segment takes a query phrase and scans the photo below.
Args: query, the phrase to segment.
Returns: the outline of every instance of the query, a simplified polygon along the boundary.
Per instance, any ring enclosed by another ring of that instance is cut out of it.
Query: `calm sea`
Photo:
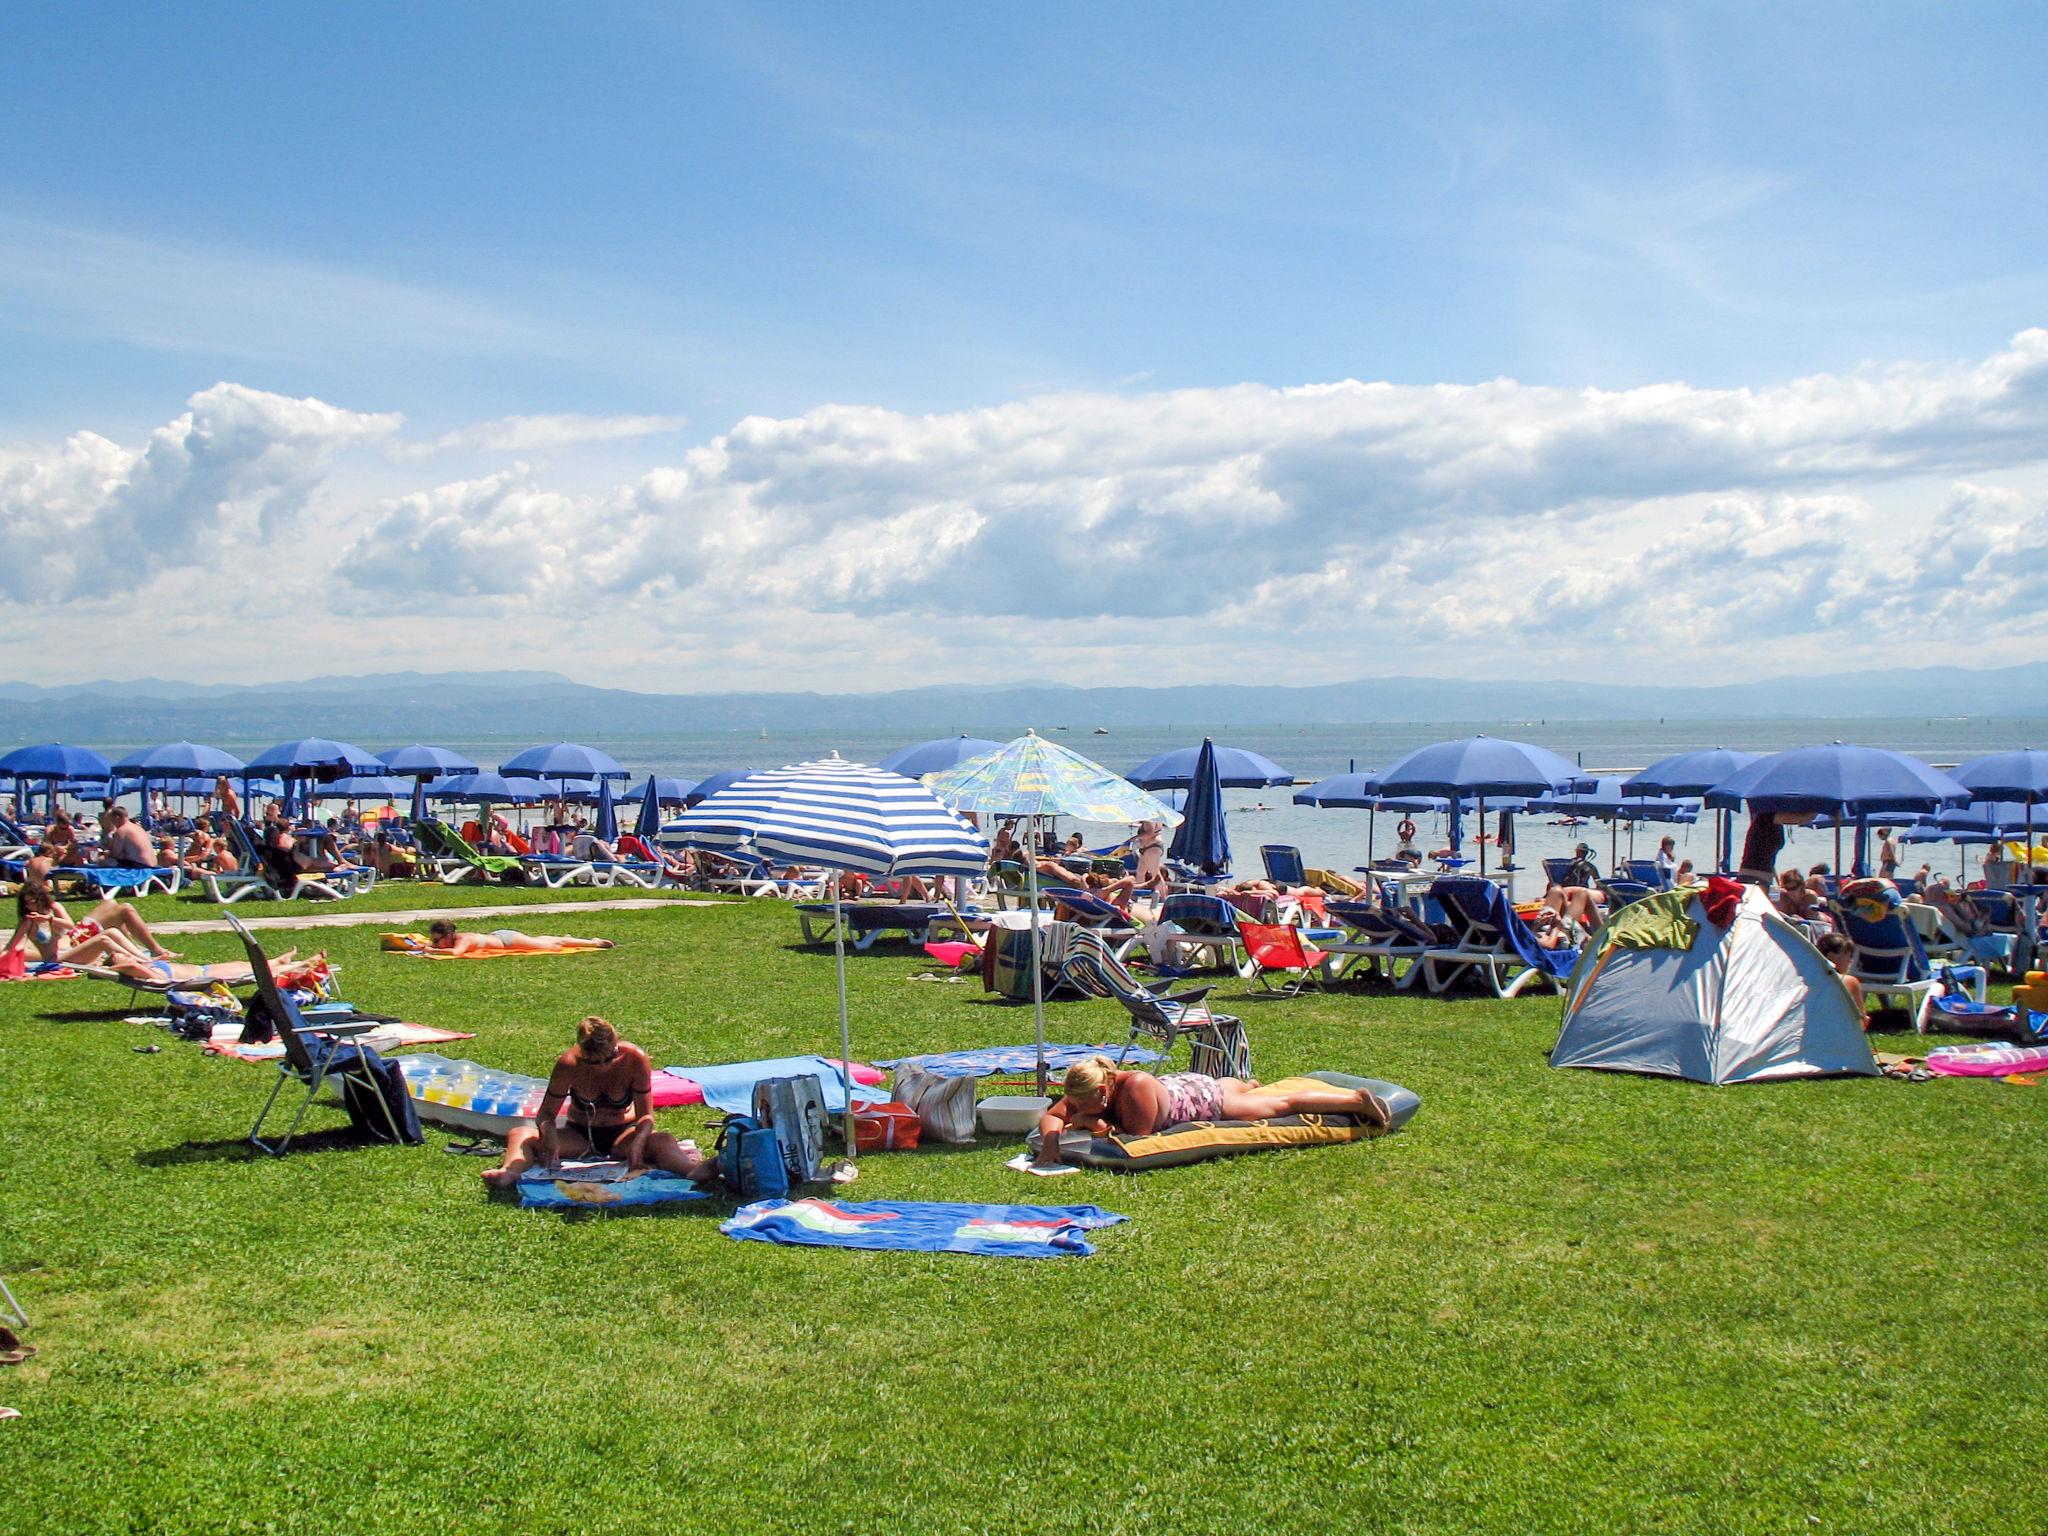
[[[1890,747],[1945,766],[1991,751],[2048,744],[2048,721],[2018,718],[1918,718],[1849,720],[1517,721],[1373,724],[1300,727],[1233,726],[1211,732],[1220,743],[1258,750],[1306,781],[1348,770],[1385,767],[1409,750],[1436,740],[1478,732],[1540,743],[1576,760],[1590,772],[1628,772],[1675,752],[1717,746],[1760,752],[1838,740]],[[907,743],[902,732],[752,735],[720,732],[654,735],[623,734],[591,741],[634,770],[695,779],[721,769],[775,767],[839,752],[844,758],[872,763]],[[1287,789],[1226,791],[1234,865],[1256,871],[1260,843],[1298,845],[1312,865],[1346,869],[1368,862],[1369,850],[1391,851],[1397,818],[1296,806]],[[1121,729],[1109,721],[1041,722],[1040,732],[1121,773],[1159,752],[1201,742],[1203,728]],[[1516,824],[1518,860],[1529,868],[1542,856],[1566,854],[1582,837],[1607,857],[1611,831],[1600,823],[1571,828],[1523,815]],[[1635,834],[1637,850],[1647,857],[1665,832],[1677,838],[1679,856],[1706,865],[1713,856],[1712,816],[1689,828],[1646,825]],[[443,742],[490,768],[546,735],[545,721],[514,737]],[[1833,832],[1794,830],[1786,860],[1835,862]],[[1928,856],[1943,870],[1960,867],[1957,849],[1934,844],[1909,857],[1908,870]],[[1425,848],[1438,847],[1447,830],[1439,817],[1421,817],[1420,838]],[[1128,829],[1078,824],[1092,847],[1128,834]],[[259,750],[269,742],[222,743],[228,750]],[[1611,840],[1625,856],[1630,833],[1624,826]],[[397,743],[363,741],[371,749]],[[976,733],[1004,740],[1005,732]]]

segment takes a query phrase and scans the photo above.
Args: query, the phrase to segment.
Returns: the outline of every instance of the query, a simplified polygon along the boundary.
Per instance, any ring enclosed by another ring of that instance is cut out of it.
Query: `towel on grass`
[[[1083,1233],[1128,1220],[1094,1205],[1046,1206],[884,1201],[849,1203],[810,1198],[796,1201],[768,1200],[746,1205],[719,1227],[722,1232],[737,1239],[789,1245],[975,1254],[1002,1257],[1042,1258],[1089,1255],[1095,1251]]]
[[[838,1062],[814,1055],[702,1066],[672,1066],[662,1069],[665,1074],[694,1081],[701,1090],[704,1104],[727,1114],[752,1114],[755,1083],[771,1078],[809,1076],[818,1078],[828,1113],[842,1113],[847,1105]],[[853,1097],[856,1104],[886,1102],[888,1095],[860,1083],[856,1075]]]
[[[407,1022],[380,1025],[375,1029],[347,1038],[377,1051],[474,1038],[473,1033],[456,1032]],[[278,1060],[286,1053],[282,1042],[242,1043],[240,1037],[245,1026],[239,1022],[228,1022],[216,1025],[204,1048],[206,1053],[253,1062]],[[319,1031],[316,1015],[308,1020],[314,1031]]]
[[[589,1164],[565,1164],[553,1170],[529,1169],[518,1180],[519,1202],[523,1208],[552,1209],[614,1209],[696,1201],[710,1198],[710,1193],[693,1182],[665,1170],[647,1169],[626,1177],[624,1164],[613,1159]]]
[[[1039,1054],[1037,1046],[1028,1045],[986,1048],[880,1061],[877,1066],[894,1069],[913,1063],[934,1077],[949,1078],[1035,1073]],[[1159,1053],[1147,1048],[1105,1044],[1047,1044],[1044,1053],[1049,1072],[1062,1072],[1069,1066],[1099,1054],[1127,1063],[1150,1063],[1162,1059]]]
[[[380,935],[380,949],[385,952],[439,960],[481,960],[605,952],[585,946],[564,946],[535,949],[496,948],[484,950],[473,950],[460,954],[436,948],[422,935],[397,932],[388,932]]]

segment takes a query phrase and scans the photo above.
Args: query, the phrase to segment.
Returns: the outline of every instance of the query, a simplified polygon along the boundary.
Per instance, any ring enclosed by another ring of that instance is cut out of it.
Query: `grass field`
[[[1407,1132],[1366,1145],[1274,1154],[1146,1175],[1033,1181],[1005,1170],[997,1143],[868,1158],[855,1196],[1098,1203],[1131,1216],[1087,1259],[1034,1262],[780,1249],[723,1239],[712,1203],[661,1216],[564,1219],[485,1200],[475,1160],[425,1148],[358,1148],[323,1107],[305,1149],[279,1162],[251,1155],[241,1140],[272,1075],[125,1022],[127,995],[87,981],[0,987],[0,1268],[34,1317],[38,1358],[0,1372],[0,1399],[25,1415],[0,1427],[0,1531],[1351,1531],[2042,1532],[2048,1495],[2032,1459],[2048,1430],[2039,1301],[2048,1236],[2048,1090],[1984,1081],[1837,1081],[1725,1090],[1544,1066],[1558,1005],[1375,995],[1220,1003],[1247,1017],[1263,1075],[1328,1066],[1405,1082],[1424,1102]],[[782,1054],[831,1042],[831,959],[798,949],[787,909],[757,903],[548,917],[546,929],[616,937],[618,952],[464,967],[379,956],[373,927],[321,932],[356,1003],[478,1034],[450,1052],[540,1073],[586,1011],[607,1014],[661,1063]],[[1028,1040],[1031,1017],[966,987],[911,983],[922,964],[902,951],[850,958],[857,1056]],[[1055,1004],[1054,1038],[1121,1037],[1113,1003]],[[178,946],[203,959],[231,955],[231,939],[196,935]],[[708,1117],[677,1110],[664,1123],[703,1138]]]

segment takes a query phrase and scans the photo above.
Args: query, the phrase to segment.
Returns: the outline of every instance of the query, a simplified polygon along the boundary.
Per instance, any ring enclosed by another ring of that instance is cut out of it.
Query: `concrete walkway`
[[[248,917],[240,919],[250,930],[318,928],[381,924],[395,929],[446,917],[462,923],[471,918],[540,915],[573,915],[590,912],[727,905],[719,901],[678,898],[620,898],[561,903],[469,906],[426,909],[361,910],[274,917]],[[222,919],[164,921],[150,926],[159,935],[230,932],[229,924]]]

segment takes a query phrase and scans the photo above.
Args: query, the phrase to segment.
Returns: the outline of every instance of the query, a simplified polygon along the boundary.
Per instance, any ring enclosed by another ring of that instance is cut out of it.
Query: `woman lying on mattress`
[[[651,1100],[651,1062],[641,1047],[621,1039],[612,1023],[593,1015],[578,1023],[576,1045],[557,1058],[534,1125],[522,1125],[508,1135],[504,1162],[481,1176],[494,1189],[511,1189],[529,1166],[553,1167],[563,1158],[618,1158],[634,1168],[651,1166],[703,1183],[716,1176],[715,1162],[654,1128]],[[556,1118],[566,1100],[568,1114],[558,1127]]]
[[[1117,1068],[1107,1056],[1096,1056],[1069,1067],[1062,1081],[1063,1095],[1040,1119],[1040,1165],[1057,1165],[1061,1132],[1079,1128],[1098,1134],[1144,1136],[1170,1125],[1189,1121],[1260,1120],[1307,1112],[1353,1114],[1379,1128],[1391,1123],[1388,1105],[1369,1091],[1326,1087],[1282,1093],[1264,1089],[1254,1080],[1186,1073],[1158,1076]]]
[[[605,949],[615,947],[614,941],[566,936],[530,936],[513,929],[500,929],[484,934],[459,932],[450,919],[436,919],[428,926],[429,943],[432,948],[457,956],[481,953],[525,952],[556,952],[564,950]]]

